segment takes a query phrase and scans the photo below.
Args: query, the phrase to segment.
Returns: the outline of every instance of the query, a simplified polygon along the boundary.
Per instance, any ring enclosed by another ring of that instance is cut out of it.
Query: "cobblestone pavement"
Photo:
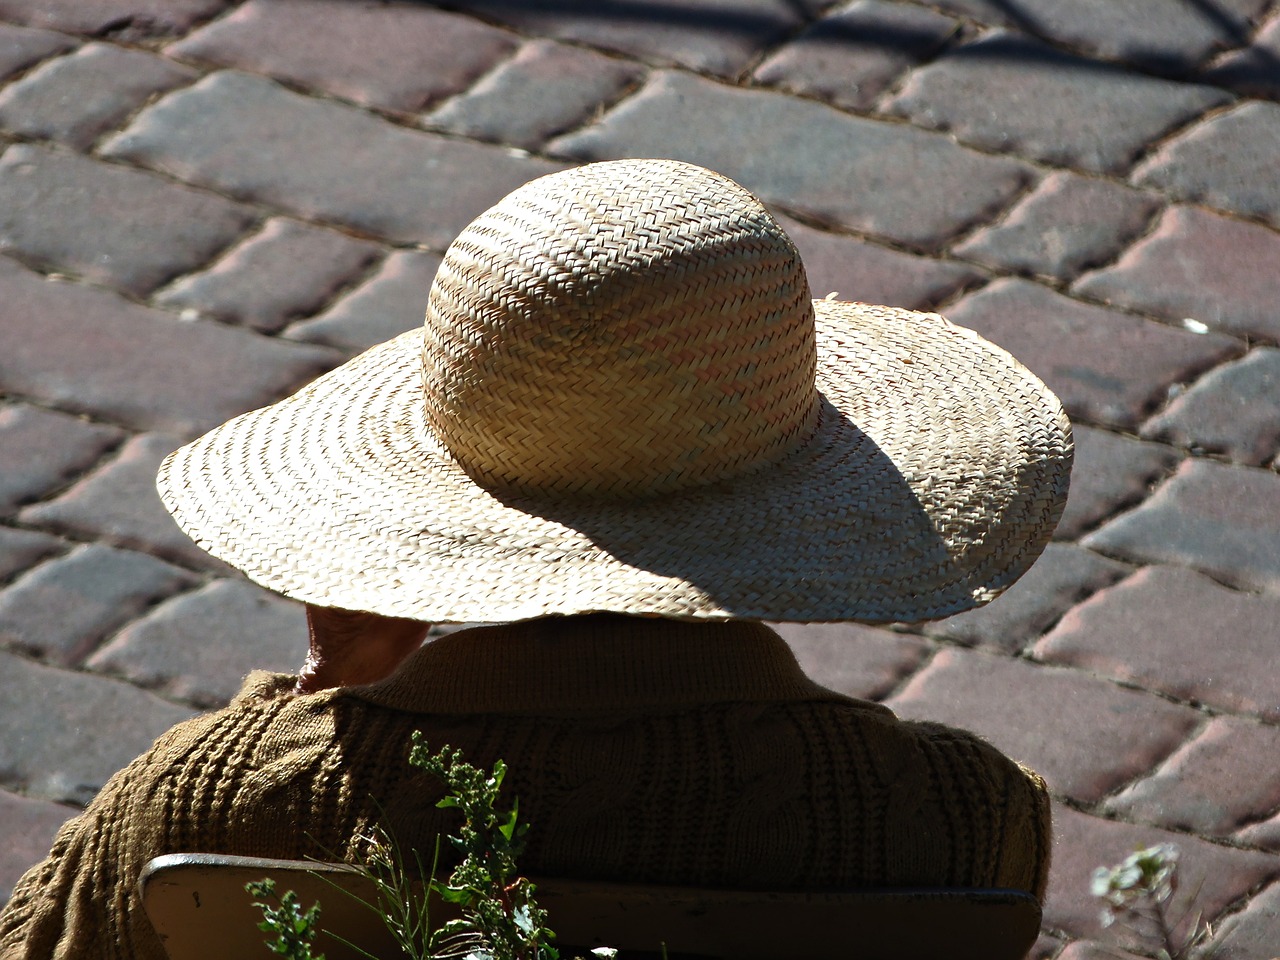
[[[1274,0],[950,0],[834,4],[821,0],[459,0],[446,4],[294,0],[0,0],[0,897],[106,778],[174,721],[225,702],[250,667],[294,668],[305,646],[302,613],[201,554],[170,522],[151,486],[157,463],[173,446],[236,413],[277,399],[361,349],[419,323],[432,275],[450,238],[485,207],[528,178],[584,161],[637,155],[687,158],[735,177],[774,206],[805,255],[815,293],[939,310],[1010,349],[1061,394],[1076,424],[1078,455],[1071,500],[1055,542],[1024,580],[989,608],[916,628],[784,627],[803,662],[839,690],[885,700],[902,714],[968,726],[1045,774],[1056,796],[1056,863],[1036,957],[1113,958],[1086,887],[1091,870],[1153,840],[1182,846],[1184,890],[1214,922],[1217,960],[1266,960],[1280,953],[1280,295],[1280,12]]]

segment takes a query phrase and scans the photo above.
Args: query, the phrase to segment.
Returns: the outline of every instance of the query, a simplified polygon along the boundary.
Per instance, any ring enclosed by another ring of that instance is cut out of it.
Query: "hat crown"
[[[478,482],[496,489],[543,495],[642,497],[694,487],[750,472],[782,458],[812,434],[818,415],[814,313],[801,259],[787,235],[756,198],[732,181],[699,167],[673,161],[621,161],[589,165],[540,178],[515,191],[470,224],[448,249],[433,285],[426,317],[423,360],[427,424],[462,468]]]

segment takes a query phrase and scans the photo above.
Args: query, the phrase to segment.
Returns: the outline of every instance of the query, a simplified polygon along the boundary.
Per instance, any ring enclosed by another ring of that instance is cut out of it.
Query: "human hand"
[[[296,693],[310,693],[334,687],[370,683],[389,676],[404,659],[421,645],[431,625],[420,621],[307,604],[306,611],[310,638],[310,648],[295,688]]]

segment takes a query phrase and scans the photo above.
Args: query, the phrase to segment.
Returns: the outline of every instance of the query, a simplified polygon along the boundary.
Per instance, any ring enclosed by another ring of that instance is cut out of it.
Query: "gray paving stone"
[[[898,124],[853,117],[822,104],[770,92],[735,89],[683,73],[657,72],[641,91],[610,111],[599,123],[549,143],[548,150],[586,161],[637,156],[671,157],[701,164],[735,179],[765,200],[825,221],[929,250],[936,249],[949,237],[995,214],[1030,179],[1029,169],[1014,160],[986,156],[958,146],[946,136]]]
[[[757,83],[820,99],[848,110],[867,111],[900,74],[935,54],[959,30],[959,22],[924,8],[879,0],[859,0],[824,17],[768,57],[751,75]]]
[[[56,538],[40,533],[0,526],[0,583],[4,583],[23,571],[67,549],[69,544]]]
[[[1200,714],[1191,708],[1172,704],[1154,695],[1120,687],[1078,671],[1045,666],[1003,656],[955,648],[943,650],[887,702],[900,717],[941,722],[978,733],[1015,760],[1027,764],[1043,776],[1052,790],[1084,803],[1092,803],[1156,765],[1176,749],[1200,722]],[[1045,723],[1046,705],[1052,705],[1053,723]]]
[[[77,155],[19,143],[0,156],[0,248],[40,268],[60,270],[143,296],[174,276],[203,264],[247,229],[257,218],[256,212],[218,196],[186,188],[142,172]]]
[[[1275,175],[1275,158],[1280,152],[1280,104],[1256,102],[1247,103],[1195,126],[1166,144],[1133,172],[1135,182],[1165,190],[1175,196],[1266,220],[1280,227],[1280,186]]]
[[[169,314],[130,303],[108,292],[73,283],[46,279],[0,258],[0,340],[7,346],[0,354],[0,389],[135,427],[188,437],[286,394],[335,364],[339,355],[321,348],[281,342],[213,323],[180,323]]]
[[[76,417],[22,404],[0,407],[0,513],[7,513],[64,485],[96,462],[125,437],[124,432],[116,428],[87,422]]]
[[[195,576],[144,554],[90,544],[40,566],[0,592],[0,646],[39,656],[52,662],[74,665],[80,661],[98,642],[160,600],[196,584]]]
[[[111,775],[143,751],[167,728],[192,716],[194,711],[168,703],[131,685],[106,678],[77,673],[40,664],[0,651],[0,716],[5,717],[6,733],[0,740],[0,778],[9,788],[20,788],[28,797],[86,805]]]
[[[448,101],[424,119],[427,126],[474,139],[511,144],[530,149],[586,121],[643,79],[645,72],[641,65],[548,40],[533,40],[523,45],[514,57],[497,68],[464,93]]]
[[[1163,401],[1171,384],[1189,381],[1238,351],[1237,341],[1215,334],[1198,335],[1151,321],[1072,300],[1045,287],[1023,280],[1003,279],[949,307],[948,316],[1005,348],[1037,374],[1062,400],[1070,415],[1093,423],[1132,429]]]
[[[1280,813],[1267,819],[1250,825],[1237,832],[1233,838],[1238,842],[1276,853],[1280,853]]]
[[[539,159],[514,156],[500,147],[467,143],[409,130],[342,104],[301,96],[263,78],[228,71],[215,74],[146,108],[129,128],[107,142],[103,151],[110,156],[132,160],[242,198],[284,208],[306,217],[342,224],[371,235],[443,249],[467,223],[520,184],[562,167]],[[273,149],[262,149],[262,130],[274,130]]]
[[[352,3],[342,0],[252,0],[166,50],[168,54],[270,75],[342,96],[361,104],[401,112],[417,112],[433,102],[462,91],[518,46],[516,36],[470,18],[406,2]]]
[[[1046,959],[1059,960],[1140,960],[1139,956],[1110,945],[1100,944],[1094,941],[1076,941],[1067,945],[1060,953],[1056,951],[1049,953]]]
[[[1075,546],[1051,543],[1023,577],[999,598],[986,606],[950,617],[924,626],[925,633],[965,643],[989,647],[1010,654],[1015,653],[1036,639],[1076,603],[1127,575],[1129,570],[1126,566]]]
[[[1171,479],[1137,509],[1114,520],[1084,538],[1083,545],[1105,553],[1141,562],[1172,563],[1200,569],[1227,583],[1264,590],[1280,590],[1280,476],[1267,470],[1192,458],[1185,461]]]
[[[1202,75],[1205,81],[1227,87],[1242,94],[1280,100],[1280,15],[1274,15],[1257,33],[1249,45],[1225,55]]]
[[[243,580],[221,580],[160,605],[144,618],[129,625],[86,660],[87,669],[123,678],[144,688],[206,708],[223,706],[239,691],[244,675],[256,668],[292,673],[300,667],[308,648],[306,619],[301,605],[279,597]]]
[[[961,140],[994,151],[1009,152],[1052,164],[1099,172],[1117,172],[1129,166],[1145,146],[1212,107],[1229,101],[1231,96],[1213,87],[1179,84],[1134,73],[1112,65],[1070,55],[1016,33],[996,31],[944,54],[941,58],[913,73],[886,109],[922,125],[955,133]]]
[[[1234,461],[1260,466],[1280,452],[1280,418],[1277,414],[1277,403],[1280,399],[1280,348],[1257,347],[1240,360],[1216,368],[1175,399],[1169,407],[1143,425],[1141,432],[1144,437],[1163,440],[1197,451],[1224,453]]]
[[[804,672],[825,687],[859,699],[879,700],[890,694],[924,663],[934,646],[920,637],[852,623],[810,624],[771,624],[787,642]]]
[[[327,304],[341,289],[361,275],[382,253],[381,247],[334,231],[283,218],[272,218],[260,232],[235,249],[207,271],[182,278],[158,294],[154,302],[273,334],[298,318],[309,316]]]
[[[0,23],[0,79],[27,68],[45,58],[65,51],[74,46],[75,42],[71,37],[50,31],[33,29]]]
[[[194,80],[196,74],[187,67],[141,51],[100,43],[89,43],[72,54],[46,63],[0,93],[0,127],[29,138],[56,140],[82,150],[87,148],[103,133],[115,126],[152,96]]]
[[[1274,669],[1274,625],[1280,617],[1280,598],[1228,590],[1199,573],[1177,567],[1155,566],[1142,569],[1121,584],[1102,591],[1068,613],[1057,626],[1035,646],[1036,655],[1049,662],[1080,668],[1217,708],[1258,716],[1272,723],[1280,721],[1280,675]]]
[[[956,253],[1002,269],[1069,280],[1085,269],[1111,260],[1145,229],[1161,203],[1153,197],[1106,180],[1082,177],[1065,171],[1050,174],[1000,222],[980,231],[955,248]]]
[[[286,337],[330,346],[350,352],[360,351],[423,324],[429,292],[441,259],[438,255],[416,251],[397,251],[387,258],[374,276],[338,301],[316,318],[295,324],[285,332]]]
[[[1250,901],[1242,911],[1226,918],[1216,928],[1210,946],[1216,951],[1209,955],[1241,960],[1275,960],[1276,946],[1280,941],[1280,883],[1273,883]]]
[[[1181,458],[1175,450],[1163,445],[1145,442],[1103,430],[1080,425],[1074,425],[1075,456],[1067,505],[1055,535],[1058,539],[1075,539],[1119,511],[1134,506],[1147,496],[1155,484],[1169,475]]]
[[[75,33],[98,35],[107,34],[117,39],[136,42],[158,37],[174,36],[185,32],[198,20],[211,16],[227,5],[228,0],[0,0],[0,18]]]
[[[0,822],[3,826],[3,839],[0,843],[0,907],[7,902],[17,881],[28,868],[44,859],[48,855],[54,836],[63,823],[78,812],[76,808],[43,800],[28,798],[0,789]]]
[[[1174,206],[1167,209],[1155,230],[1133,247],[1113,266],[1085,276],[1073,286],[1074,291],[1184,323],[1186,319],[1243,337],[1259,337],[1280,343],[1280,313],[1274,309],[1280,298],[1280,234],[1259,225],[1245,223],[1193,207]]]

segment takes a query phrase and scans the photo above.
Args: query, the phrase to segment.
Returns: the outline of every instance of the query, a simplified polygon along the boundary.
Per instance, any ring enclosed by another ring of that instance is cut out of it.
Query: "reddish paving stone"
[[[1280,720],[1280,674],[1275,669],[1274,624],[1280,620],[1280,598],[1239,592],[1222,587],[1200,574],[1179,567],[1147,567],[1117,586],[1100,592],[1070,612],[1034,649],[1045,661],[1081,668],[1222,709],[1255,714],[1273,722]]]
[[[0,24],[0,79],[16,73],[44,59],[72,48],[76,44],[73,39],[62,34],[4,24]]]
[[[1225,92],[1211,87],[1175,83],[1137,74],[1109,64],[1070,55],[1026,37],[1005,31],[996,31],[953,50],[911,75],[899,94],[889,101],[886,108],[919,124],[953,132],[962,140],[993,151],[1011,152],[1052,164],[1099,172],[1117,172],[1131,164],[1145,146],[1207,110],[1232,99]]]
[[[128,626],[85,661],[89,670],[121,677],[141,687],[205,708],[224,706],[239,690],[244,676],[253,668],[293,674],[302,663],[308,647],[306,618],[301,605],[283,599],[243,580],[220,580],[161,605],[144,618]]]
[[[1181,198],[1267,220],[1280,227],[1280,195],[1275,176],[1275,159],[1280,150],[1280,104],[1250,102],[1193,127],[1162,147],[1134,172],[1134,182],[1159,188]]]
[[[402,112],[417,112],[430,103],[463,90],[517,47],[517,37],[476,20],[410,3],[351,3],[346,0],[251,0],[237,10],[167,49],[169,54],[275,76],[336,94],[364,105]]]
[[[1076,424],[1073,428],[1075,452],[1068,503],[1055,534],[1058,539],[1075,539],[1119,511],[1135,505],[1147,496],[1156,483],[1168,476],[1181,459],[1178,453],[1166,446],[1137,440],[1107,431]]]
[[[810,624],[771,624],[787,642],[804,672],[823,686],[855,698],[878,701],[889,695],[924,662],[933,649],[933,645],[919,637],[852,623]]]
[[[0,248],[40,268],[57,269],[143,296],[176,275],[202,265],[242,233],[258,218],[255,212],[223,198],[177,185],[145,173],[78,155],[20,143],[9,148],[0,159]]]
[[[1226,55],[1202,75],[1204,80],[1230,88],[1242,94],[1280,100],[1280,15],[1276,15],[1258,31],[1249,45]]]
[[[90,423],[75,417],[22,404],[0,408],[0,513],[6,513],[23,504],[56,490],[93,465],[126,435],[118,428]]]
[[[949,307],[947,316],[1010,351],[1059,395],[1070,415],[1094,423],[1132,429],[1163,401],[1171,384],[1188,381],[1240,350],[1237,341],[1217,334],[1197,335],[1152,321],[1071,300],[1041,285],[1018,279],[1002,279]]]
[[[1015,653],[1037,638],[1075,604],[1128,574],[1128,567],[1075,546],[1051,543],[1023,577],[999,598],[986,606],[949,617],[926,626],[924,632],[964,643],[990,647],[1006,653]]]
[[[91,544],[42,565],[0,592],[0,645],[33,654],[50,661],[66,664],[76,664],[101,640],[163,598],[195,585],[195,576],[144,554]]]
[[[28,868],[44,859],[48,854],[57,830],[70,818],[79,813],[76,808],[43,800],[24,797],[0,789],[0,822],[3,826],[4,835],[0,847],[0,906],[7,902],[17,881]]]
[[[89,539],[144,551],[175,563],[223,572],[229,569],[196,546],[180,529],[163,506],[155,487],[155,479],[161,460],[180,444],[162,435],[146,434],[131,438],[114,460],[80,481],[56,499],[27,508],[18,515],[22,523],[81,539]]]
[[[327,304],[340,290],[364,273],[381,254],[379,246],[323,228],[275,217],[257,234],[231,252],[206,272],[185,277],[156,295],[156,303],[256,329],[268,333],[277,332],[293,320],[309,316]]]
[[[1087,674],[969,650],[944,649],[887,703],[902,717],[936,721],[977,732],[1014,759],[1037,769],[1053,790],[1089,804],[1147,771],[1171,753],[1199,723],[1200,714],[1191,708],[1172,704],[1154,695],[1123,688]],[[1052,705],[1052,723],[1046,723],[1046,705]]]
[[[949,137],[904,125],[854,117],[818,103],[766,91],[735,89],[683,73],[657,72],[643,89],[606,114],[600,123],[549,143],[550,151],[586,160],[641,156],[671,157],[698,163],[731,177],[766,200],[827,222],[894,239],[923,249],[937,249],[947,238],[996,213],[1030,178],[1029,168],[1014,160],[986,156],[958,146]]]
[[[1050,174],[999,223],[984,229],[955,248],[955,252],[983,263],[1021,273],[1049,276],[1064,280],[1071,279],[1085,269],[1111,260],[1145,229],[1161,203],[1150,195],[1103,180],[1083,177],[1065,171]]]
[[[1163,0],[1047,0],[935,0],[931,5],[941,10],[975,18],[986,23],[1009,26],[1113,60],[1125,61],[1179,73],[1218,49],[1239,45],[1248,32],[1250,20],[1262,12],[1269,0],[1214,0],[1211,8],[1199,3],[1169,3]]]
[[[60,406],[83,411],[136,428],[189,436],[284,395],[334,365],[339,358],[331,351],[305,345],[284,343],[214,323],[179,323],[169,314],[132,304],[111,293],[73,283],[48,280],[0,259],[0,339],[6,346],[0,353],[0,388]]]
[[[1215,933],[1204,956],[1213,960],[1276,960],[1280,936],[1280,884],[1273,884],[1252,899],[1242,911],[1227,918],[1215,927]]]
[[[450,6],[504,22],[527,34],[572,40],[654,61],[678,64],[700,72],[732,77],[746,69],[758,56],[803,26],[806,7],[819,7],[821,0],[671,0],[636,3],[631,0],[597,0],[587,5],[576,3],[529,3],[524,0],[451,0]]]
[[[307,217],[342,224],[371,235],[443,249],[467,223],[519,185],[563,166],[512,154],[503,148],[451,140],[401,127],[346,105],[295,94],[266,79],[225,71],[169,96],[144,111],[126,131],[107,142],[104,153],[162,169],[183,179],[247,199],[285,208]],[[272,131],[269,150],[263,140],[263,131]]]
[[[1105,820],[1081,813],[1057,803],[1053,809],[1055,844],[1048,894],[1044,911],[1045,926],[1076,936],[1098,940],[1114,940],[1115,927],[1104,931],[1100,922],[1100,901],[1089,893],[1090,878],[1097,867],[1114,865],[1136,850],[1167,841],[1179,847],[1179,888],[1170,905],[1170,915],[1191,921],[1199,910],[1210,923],[1247,893],[1280,874],[1280,857],[1216,845],[1195,837],[1144,826]]]
[[[824,17],[766,59],[751,75],[757,83],[824,100],[840,107],[858,111],[868,110],[899,75],[934,55],[959,30],[959,22],[924,8],[875,0],[861,0]]]
[[[1042,930],[1027,956],[1027,960],[1054,960],[1063,952],[1064,941],[1060,938]]]
[[[424,120],[427,125],[469,138],[535,148],[550,137],[580,125],[641,81],[646,73],[640,65],[584,49],[544,40],[534,40],[522,46],[514,58],[504,63],[463,94],[448,101]]]
[[[0,0],[0,18],[69,32],[98,35],[106,34],[133,42],[150,38],[181,35],[203,18],[211,17],[227,5],[228,0]]]
[[[920,309],[931,308],[980,278],[980,274],[968,265],[907,254],[851,237],[812,228],[779,214],[778,219],[799,249],[814,297],[821,298],[835,292],[843,299]]]
[[[17,574],[30,568],[36,564],[65,550],[69,544],[56,538],[32,531],[21,530],[0,526],[0,583],[5,583]]]
[[[1056,960],[1142,960],[1139,956],[1109,945],[1105,945],[1092,941],[1076,941],[1068,945],[1057,957]]]
[[[1257,847],[1280,854],[1280,814],[1268,819],[1248,826],[1237,832],[1234,839],[1238,842]]]
[[[1083,545],[1108,554],[1141,562],[1170,563],[1202,569],[1228,583],[1265,590],[1280,590],[1280,476],[1267,470],[1191,458],[1183,462],[1173,478],[1137,509],[1106,524],[1083,540]]]
[[[1228,835],[1280,806],[1280,729],[1231,717],[1217,717],[1194,739],[1182,747],[1153,774],[1106,801],[1104,809],[1124,819],[1147,822],[1202,835]]]
[[[1177,206],[1167,209],[1156,230],[1129,250],[1113,267],[1086,276],[1073,289],[1091,296],[1177,321],[1188,318],[1239,336],[1280,341],[1280,313],[1274,307],[1280,299],[1280,234],[1258,225],[1248,224],[1192,207]]]
[[[145,750],[167,728],[194,715],[192,710],[171,704],[132,685],[105,678],[42,665],[0,651],[0,703],[4,704],[5,736],[0,738],[0,765],[7,787],[18,788],[31,797],[86,805],[111,775]]]
[[[24,137],[56,140],[83,150],[89,147],[99,136],[119,123],[152,96],[192,81],[196,74],[188,68],[141,51],[92,42],[69,56],[48,62],[0,93],[0,126]]]
[[[362,350],[423,324],[429,292],[441,259],[438,255],[416,251],[397,251],[387,258],[374,277],[342,298],[317,318],[293,325],[284,335],[290,338],[323,344],[352,352]]]
[[[1280,396],[1280,349],[1260,347],[1253,350],[1242,359],[1216,368],[1175,399],[1167,409],[1142,426],[1142,436],[1174,443],[1193,450],[1223,453],[1236,462],[1261,465],[1275,456],[1280,447],[1280,418],[1276,414],[1275,403]]]

